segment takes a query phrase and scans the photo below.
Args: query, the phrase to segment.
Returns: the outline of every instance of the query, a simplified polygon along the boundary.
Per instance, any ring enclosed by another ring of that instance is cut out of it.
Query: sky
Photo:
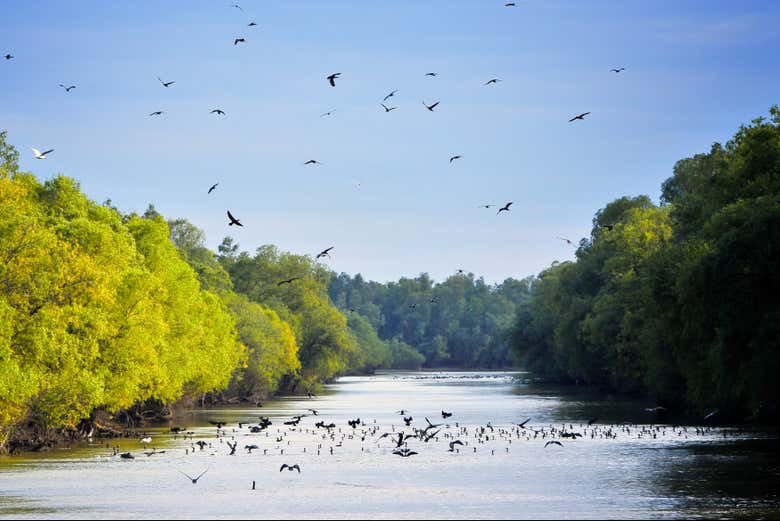
[[[574,259],[574,249],[556,236],[577,241],[589,234],[594,213],[619,196],[647,194],[657,202],[661,183],[672,174],[675,162],[728,140],[738,128],[780,101],[780,1],[515,0],[516,7],[504,7],[505,0],[236,0],[206,0],[121,2],[4,1],[0,18],[0,54],[15,57],[0,61],[0,127],[21,153],[20,166],[44,180],[60,173],[77,179],[86,195],[99,202],[110,199],[122,212],[143,212],[150,203],[167,218],[184,217],[205,231],[208,246],[214,249],[228,234],[247,252],[267,243],[295,253],[313,254],[334,245],[328,267],[386,282],[424,272],[441,281],[461,268],[493,282],[536,274],[553,262]],[[36,160],[29,148],[56,149],[46,160]],[[514,202],[509,213],[477,206]],[[399,90],[386,104],[397,109],[387,114],[379,104],[391,90]],[[227,209],[246,225],[228,228]],[[574,115],[590,111],[585,121],[567,122]],[[342,73],[332,88],[325,76]],[[441,102],[433,113],[423,103]],[[78,86],[67,94],[58,84]],[[165,89],[157,78],[176,83]],[[226,116],[209,114],[218,107]],[[322,165],[303,165],[314,158]]]

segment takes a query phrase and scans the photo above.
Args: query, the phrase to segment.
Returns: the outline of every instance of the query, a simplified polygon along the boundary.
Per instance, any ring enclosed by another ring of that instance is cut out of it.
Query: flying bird
[[[158,76],[158,79],[164,87],[168,88],[171,85],[175,83],[175,81],[165,82]]]
[[[159,116],[165,113],[163,112],[165,111],[156,111],[154,112],[149,114],[149,116]]]
[[[621,67],[619,68],[615,68],[611,69],[611,72],[618,73],[619,73],[625,70],[625,67]]]
[[[304,165],[308,165],[315,164],[321,165],[322,163],[316,160],[312,159],[305,162]]]
[[[505,4],[505,7],[512,7],[516,6],[515,2],[510,2]]]
[[[556,239],[562,240],[570,245],[574,246],[574,243],[570,240],[566,238],[560,237],[556,237]]]
[[[460,155],[454,155],[456,156],[452,156],[449,160],[450,163],[453,163],[454,160],[457,160],[462,158],[462,156]]]
[[[572,122],[576,120],[584,120],[584,117],[590,114],[590,112],[586,112],[575,116],[568,121],[571,122]]]
[[[486,85],[496,84],[502,80],[495,78],[486,82],[484,85],[488,86]]]
[[[488,209],[493,207],[497,205],[493,204],[484,204],[486,205],[481,205],[477,207],[479,208],[483,208]]]
[[[401,449],[393,451],[393,454],[395,454],[405,458],[413,455],[417,455],[418,453],[409,449]]]
[[[336,87],[335,80],[340,77],[341,73],[335,73],[326,77],[327,81],[328,80],[332,87]]]
[[[248,27],[254,27],[258,25],[254,22],[250,22],[248,25]]]
[[[503,211],[510,211],[510,206],[514,203],[512,202],[508,202],[506,205],[498,210],[497,215],[501,213]]]
[[[444,419],[445,419],[452,416],[454,414],[450,412],[446,412],[442,410],[441,412],[443,420]]]
[[[208,468],[201,473],[201,474],[194,478],[193,478],[187,474],[181,471],[178,471],[192,481],[193,484],[197,484],[198,480],[204,475],[208,472]]]
[[[4,54],[4,58],[7,60],[10,60],[14,58],[15,57],[10,54],[6,54],[5,56]]]
[[[429,106],[423,101],[423,105],[430,111],[433,112],[435,107],[439,105],[440,101],[439,103],[438,101]]]
[[[215,190],[219,183],[215,183],[209,188],[208,193],[209,194],[213,192]]]
[[[428,72],[430,73],[426,73],[425,76],[434,77],[435,77],[439,74],[435,72]]]
[[[244,225],[229,212],[231,211],[227,211],[227,215],[230,221],[228,226],[236,225],[242,227]]]
[[[516,425],[520,426],[519,427],[524,429],[526,424],[530,421],[530,417],[529,417],[521,423]]]
[[[465,444],[460,440],[456,440],[449,443],[449,448],[450,446],[449,452],[454,452],[455,450],[455,445],[459,445],[463,446]]]
[[[62,85],[64,84],[59,84],[59,86],[63,88],[66,92],[71,92],[69,91],[76,88],[76,86],[74,85],[68,86]]]
[[[215,114],[221,115],[225,115],[225,112],[220,109],[215,109],[211,111],[210,112],[210,113]]]
[[[235,46],[239,43],[245,43],[245,38],[237,38],[235,39],[234,40],[234,46]]]
[[[277,283],[277,286],[281,286],[285,284],[290,284],[295,281],[298,280],[300,280],[301,277],[291,277],[293,278],[286,279],[281,281]],[[314,414],[316,415],[316,411]]]
[[[323,117],[332,115],[332,113],[336,111],[334,110],[336,109],[332,110],[322,114],[321,115],[320,117]]]
[[[302,472],[298,464],[293,465],[291,466],[287,464],[283,464],[280,468],[280,472],[281,472],[286,469],[289,471],[297,470],[299,474],[300,472]]]
[[[550,445],[557,445],[561,447],[563,447],[562,443],[558,442],[560,441],[551,440],[546,443],[544,447],[546,448]]]
[[[244,12],[243,8],[239,5],[237,4],[233,4],[229,6],[232,7],[239,9],[243,12]]]
[[[328,248],[317,254],[316,259],[327,256],[329,259],[330,257],[329,253],[333,248],[334,250],[334,246],[332,246]]]
[[[51,149],[44,152],[41,152],[35,148],[34,147],[30,147],[34,154],[36,159],[46,159],[47,154],[48,154],[54,151],[54,149]]]
[[[384,109],[387,114],[393,110],[397,109],[397,107],[389,107],[389,109],[386,105],[382,104],[381,105]]]
[[[383,102],[392,97],[398,92],[398,90],[394,90],[384,97]]]

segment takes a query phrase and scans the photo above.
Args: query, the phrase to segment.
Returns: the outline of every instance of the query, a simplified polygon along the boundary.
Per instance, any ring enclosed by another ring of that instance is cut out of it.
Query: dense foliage
[[[576,261],[552,265],[532,283],[531,300],[520,307],[513,334],[513,346],[530,369],[550,377],[599,385],[605,388],[649,393],[668,406],[686,403],[695,410],[718,409],[723,416],[752,417],[777,414],[776,398],[780,390],[776,375],[780,369],[780,278],[777,267],[780,239],[780,109],[773,107],[769,119],[758,119],[740,129],[726,145],[714,144],[709,153],[682,160],[675,166],[674,175],[663,184],[660,208],[645,197],[622,198],[606,206],[595,216],[591,236],[580,244]]]
[[[507,341],[507,332],[511,328],[516,312],[516,305],[527,298],[529,281],[508,279],[498,286],[491,286],[469,274],[457,274],[438,284],[434,283],[426,273],[412,279],[405,278],[389,283],[367,282],[359,275],[352,277],[343,273],[333,277],[329,287],[332,301],[350,315],[362,315],[374,328],[382,339],[392,342],[390,353],[393,367],[404,368],[449,366],[463,368],[486,367],[505,367],[515,363]]]

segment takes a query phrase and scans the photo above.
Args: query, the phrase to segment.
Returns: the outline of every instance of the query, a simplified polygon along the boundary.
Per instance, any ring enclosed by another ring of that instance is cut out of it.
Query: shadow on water
[[[45,514],[53,514],[57,512],[56,509],[38,506],[35,501],[26,498],[11,496],[4,496],[0,495],[0,516],[11,516]]]

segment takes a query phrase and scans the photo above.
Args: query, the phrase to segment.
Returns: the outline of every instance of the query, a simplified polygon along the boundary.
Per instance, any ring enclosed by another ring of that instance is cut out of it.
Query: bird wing
[[[438,102],[434,103],[434,104],[430,106],[430,109],[432,109],[439,105],[440,102]]]
[[[41,155],[45,156],[46,155],[54,151],[54,149],[49,149],[51,150],[48,150],[42,153]]]
[[[196,481],[200,479],[201,477],[207,473],[209,469],[208,468],[205,470],[195,478]]]
[[[233,221],[237,221],[233,215],[232,215],[230,211],[227,211],[227,214],[230,220]]]
[[[296,469],[300,474],[301,470],[298,464],[296,464],[289,468]]]
[[[33,151],[36,156],[40,156],[41,155],[40,151],[33,147],[30,147],[32,151]]]
[[[281,472],[286,468],[288,468],[288,465],[287,464],[283,464],[280,468],[280,472]]]
[[[193,478],[187,474],[182,471],[179,470],[179,472],[187,477],[188,479],[193,480]]]

